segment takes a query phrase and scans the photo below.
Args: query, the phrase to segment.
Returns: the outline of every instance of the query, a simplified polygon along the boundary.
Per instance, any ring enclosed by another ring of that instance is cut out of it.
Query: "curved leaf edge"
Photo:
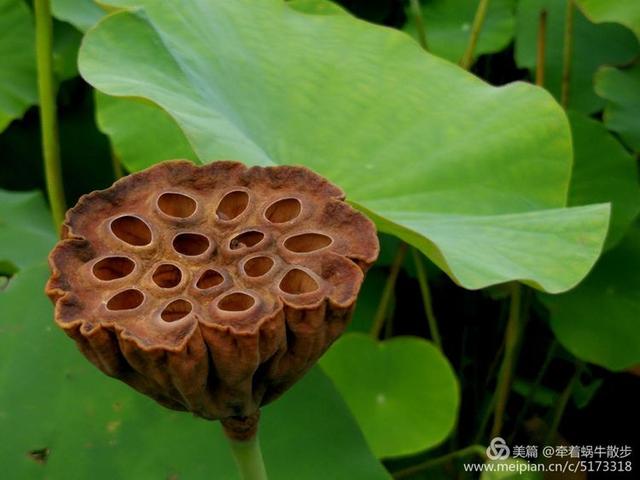
[[[588,8],[589,7],[584,6],[582,0],[576,0],[576,5],[580,10],[581,13],[591,22],[595,24],[612,23],[618,24],[623,26],[635,34],[640,45],[640,31],[638,28],[634,28],[634,26],[631,22],[627,21],[615,20],[613,18],[607,19],[600,19],[596,18]],[[616,0],[609,0],[614,1]]]
[[[559,294],[575,288],[589,273],[593,268],[603,252],[610,221],[611,203],[606,203],[546,210],[550,211],[592,211],[593,215],[600,217],[601,228],[597,234],[599,238],[596,247],[591,251],[590,260],[582,271],[571,280],[565,283],[557,282],[540,281],[532,277],[521,277],[505,278],[493,281],[474,281],[456,273],[443,250],[438,244],[421,234],[372,211],[354,201],[349,201],[353,206],[367,215],[374,221],[381,232],[393,235],[418,249],[432,261],[458,285],[468,290],[477,290],[511,281],[517,281],[543,292],[554,294]],[[516,214],[509,215],[525,215],[528,213]]]
[[[182,134],[185,140],[195,153],[195,149],[189,137],[179,124],[169,112],[156,103],[142,96],[125,96],[109,95],[94,87],[94,106],[95,104],[94,118],[99,131],[109,138],[110,144],[113,152],[120,161],[124,160],[125,155],[119,149],[115,142],[111,139],[112,135],[110,129],[103,119],[99,101],[96,94],[100,94],[120,99],[124,99],[147,105],[151,105],[157,108],[164,114],[166,114],[173,124]],[[198,156],[195,159],[186,159],[198,165],[206,164]],[[123,161],[124,166],[132,173],[140,170],[133,170]],[[175,160],[183,160],[176,158],[167,158],[166,161]]]

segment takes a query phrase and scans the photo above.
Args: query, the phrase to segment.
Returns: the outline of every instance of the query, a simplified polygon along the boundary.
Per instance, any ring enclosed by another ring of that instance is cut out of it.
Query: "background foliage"
[[[381,232],[382,256],[367,277],[350,330],[299,385],[264,412],[262,434],[268,471],[277,479],[435,478],[456,476],[465,453],[480,461],[493,432],[517,442],[630,443],[631,432],[620,431],[638,414],[627,391],[638,382],[630,373],[640,364],[640,234],[637,218],[640,208],[637,163],[640,146],[640,10],[636,1],[576,0],[568,10],[566,0],[490,0],[474,52],[471,74],[456,65],[467,52],[478,4],[475,0],[374,1],[276,0],[186,0],[179,4],[141,0],[54,0],[54,60],[64,179],[68,205],[90,190],[107,187],[116,177],[174,157],[200,163],[228,157],[252,164],[305,164],[342,186],[351,202],[375,220]],[[52,324],[52,309],[42,292],[48,273],[45,256],[57,239],[46,203],[36,189],[44,190],[39,137],[32,5],[22,0],[0,0],[0,206],[0,431],[15,433],[0,449],[0,462],[13,478],[235,478],[235,472],[218,426],[166,411],[91,368]],[[545,76],[541,86],[532,86],[538,70],[543,52]],[[540,13],[546,12],[545,42],[539,43]]]

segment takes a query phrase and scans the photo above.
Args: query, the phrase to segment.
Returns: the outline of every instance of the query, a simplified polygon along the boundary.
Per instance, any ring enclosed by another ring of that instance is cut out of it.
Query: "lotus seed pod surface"
[[[350,318],[366,270],[377,258],[379,247],[373,223],[346,203],[341,190],[305,167],[245,167],[242,163],[222,161],[199,167],[185,161],[169,161],[121,179],[110,188],[85,195],[67,214],[60,241],[50,255],[51,276],[46,290],[55,305],[55,321],[77,344],[85,356],[106,374],[119,379],[170,408],[190,411],[209,420],[255,416],[259,408],[279,396],[302,376],[343,331]]]

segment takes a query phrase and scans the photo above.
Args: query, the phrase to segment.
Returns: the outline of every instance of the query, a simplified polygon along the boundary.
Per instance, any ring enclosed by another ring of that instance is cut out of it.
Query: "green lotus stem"
[[[52,63],[52,22],[50,0],[34,0],[35,20],[36,54],[38,89],[40,108],[40,118],[44,164],[48,197],[56,230],[62,225],[66,209],[60,159],[60,151],[56,113],[56,102]]]
[[[469,70],[473,62],[474,53],[475,51],[479,36],[485,20],[489,4],[489,0],[479,0],[479,3],[474,18],[470,34],[468,46],[461,59],[460,64],[464,69]]]
[[[419,252],[413,246],[411,249],[414,262],[416,267],[417,277],[421,292],[425,314],[428,322],[431,338],[441,352],[443,351],[437,320],[434,313],[432,303],[432,299],[425,268]]]
[[[555,440],[560,422],[563,416],[576,383],[579,379],[584,369],[584,363],[579,361],[576,366],[575,371],[559,398],[554,409],[551,423],[544,442],[545,445],[550,445],[550,442]]]
[[[512,285],[511,301],[505,336],[505,341],[504,354],[500,370],[498,376],[498,382],[496,388],[495,406],[493,424],[491,431],[491,437],[495,437],[500,435],[503,425],[504,414],[511,387],[512,379],[515,368],[517,348],[522,328],[521,314],[522,292],[521,286],[515,281]]]
[[[256,434],[250,440],[242,441],[235,440],[228,438],[235,461],[239,471],[241,480],[268,480],[259,441]]]
[[[415,474],[438,466],[453,460],[471,455],[475,455],[484,459],[486,458],[485,448],[481,445],[471,445],[464,448],[444,455],[439,457],[427,460],[425,462],[394,472],[392,475],[394,479],[399,479],[411,476]]]
[[[478,429],[475,436],[474,441],[475,443],[479,443],[483,440],[484,434],[494,409],[496,397],[496,392],[493,392],[490,397],[483,406],[481,418]]]
[[[567,0],[567,7],[565,19],[564,32],[563,59],[562,81],[561,90],[561,104],[565,109],[568,108],[570,95],[570,80],[572,67],[573,45],[574,15],[575,11],[574,0]]]
[[[418,39],[419,42],[425,51],[428,51],[425,24],[421,9],[419,0],[410,0],[411,12],[415,22]]]
[[[124,176],[124,172],[120,161],[112,146],[111,151],[111,155],[112,165],[114,176],[116,179],[120,179]]]
[[[517,433],[528,412],[531,403],[534,399],[540,387],[542,381],[555,355],[558,345],[556,340],[554,338],[549,348],[545,357],[543,364],[537,374],[533,384],[526,398],[514,424],[514,428],[509,440],[511,442]]]
[[[382,329],[392,296],[400,269],[404,260],[408,246],[405,242],[402,242],[399,247],[392,263],[390,273],[385,284],[379,305],[376,312],[371,330],[371,335],[376,339],[378,338]]]
[[[548,14],[546,9],[542,9],[540,13],[539,18],[537,40],[536,70],[535,85],[544,86],[545,72],[546,39],[547,23],[547,18]]]

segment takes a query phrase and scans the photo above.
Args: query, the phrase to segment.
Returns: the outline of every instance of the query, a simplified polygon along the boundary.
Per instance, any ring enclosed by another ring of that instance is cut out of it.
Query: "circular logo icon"
[[[508,458],[510,454],[510,449],[507,445],[505,440],[501,437],[496,437],[491,440],[489,447],[487,447],[486,452],[487,457],[491,460],[503,460]]]

